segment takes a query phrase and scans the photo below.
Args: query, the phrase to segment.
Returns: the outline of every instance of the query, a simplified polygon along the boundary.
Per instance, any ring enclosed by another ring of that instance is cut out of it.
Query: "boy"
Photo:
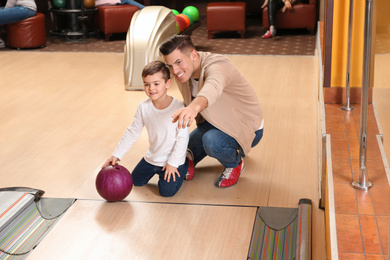
[[[171,85],[170,73],[168,67],[162,61],[155,61],[146,65],[142,72],[142,76],[144,84],[144,91],[149,98],[140,103],[132,123],[126,130],[115,150],[113,154],[105,163],[102,167],[103,168],[109,165],[114,165],[118,163],[135,142],[141,133],[144,126],[146,127],[149,138],[149,148],[146,154],[137,165],[132,172],[133,182],[135,186],[141,186],[146,185],[155,174],[159,174],[159,179],[158,184],[160,195],[167,197],[175,195],[180,188],[184,178],[188,169],[188,163],[186,160],[186,154],[189,137],[189,128],[179,129],[177,123],[172,123],[171,115],[177,110],[184,107],[183,103],[173,97],[167,95],[167,90]]]

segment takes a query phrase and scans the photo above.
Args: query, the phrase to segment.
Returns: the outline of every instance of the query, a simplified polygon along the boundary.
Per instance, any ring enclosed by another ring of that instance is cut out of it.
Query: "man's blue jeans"
[[[15,6],[15,7],[4,9],[4,7],[0,7],[0,25],[8,24],[16,22],[35,16],[36,12],[36,11],[30,9],[25,7],[19,6]]]
[[[189,143],[188,147],[193,154],[194,158],[194,165],[201,161],[207,155],[216,159],[226,168],[233,168],[238,166],[242,157],[245,156],[240,146],[236,140],[232,137],[221,131],[209,123],[210,122],[205,121],[192,131],[190,135]],[[260,141],[263,135],[263,128],[255,132],[256,135],[252,143],[252,147],[256,146]]]
[[[182,165],[178,167],[178,171],[181,177],[175,175],[176,181],[173,181],[172,176],[168,183],[164,178],[165,170],[163,171],[163,167],[159,167],[148,163],[143,157],[142,159],[133,170],[132,174],[134,186],[142,186],[146,185],[149,181],[155,174],[159,174],[159,179],[158,183],[159,191],[160,195],[166,197],[171,197],[175,195],[180,188],[188,170],[188,160]]]

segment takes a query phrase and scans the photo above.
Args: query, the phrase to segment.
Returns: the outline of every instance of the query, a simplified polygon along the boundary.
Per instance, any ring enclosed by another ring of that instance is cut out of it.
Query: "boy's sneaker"
[[[5,43],[0,37],[0,48],[5,48]]]
[[[237,183],[241,173],[243,172],[244,168],[244,164],[242,158],[241,161],[239,165],[237,167],[233,168],[226,168],[216,183],[216,186],[221,187],[228,187],[233,185]]]
[[[189,181],[193,179],[195,174],[195,169],[193,161],[193,155],[191,151],[189,150],[187,150],[187,154],[186,156],[188,160],[188,170],[184,179],[184,180]]]

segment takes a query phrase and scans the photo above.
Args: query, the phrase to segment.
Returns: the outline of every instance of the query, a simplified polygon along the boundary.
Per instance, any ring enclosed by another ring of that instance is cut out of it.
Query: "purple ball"
[[[124,167],[120,165],[116,165],[114,166],[110,165],[100,170],[96,178],[96,183],[95,181],[96,188],[100,196],[106,200],[112,202],[120,201],[127,197],[130,193],[132,189],[133,185],[133,181],[131,173]]]

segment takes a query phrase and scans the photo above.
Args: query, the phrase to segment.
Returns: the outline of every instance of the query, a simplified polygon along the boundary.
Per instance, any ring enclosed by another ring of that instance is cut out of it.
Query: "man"
[[[249,153],[252,147],[258,144],[263,134],[263,114],[254,89],[248,81],[228,59],[222,55],[196,51],[190,37],[185,35],[176,35],[165,41],[160,47],[160,51],[164,56],[166,62],[171,72],[175,77],[186,107],[178,110],[173,116],[173,122],[178,122],[179,128],[190,127],[195,118],[198,127],[190,134],[187,157],[189,161],[189,168],[185,180],[190,180],[195,176],[195,165],[207,155],[217,159],[225,168],[216,185],[220,187],[228,187],[236,184],[244,168],[243,157]]]

